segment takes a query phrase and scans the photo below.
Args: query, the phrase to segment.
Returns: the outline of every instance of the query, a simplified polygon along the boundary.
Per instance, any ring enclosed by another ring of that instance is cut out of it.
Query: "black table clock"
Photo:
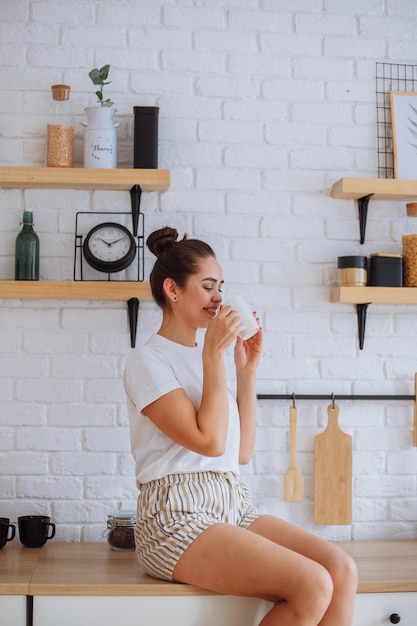
[[[105,222],[94,226],[88,233],[85,238],[83,245],[83,252],[85,259],[90,266],[96,270],[110,274],[124,270],[131,265],[135,258],[136,254],[136,243],[134,238],[130,231],[123,225],[113,222]]]

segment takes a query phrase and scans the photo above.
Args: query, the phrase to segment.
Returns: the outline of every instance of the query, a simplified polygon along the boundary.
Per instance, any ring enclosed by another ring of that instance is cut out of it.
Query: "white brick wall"
[[[359,246],[356,204],[330,198],[331,185],[342,176],[377,176],[375,89],[375,61],[415,64],[417,9],[415,1],[350,0],[220,0],[212,1],[140,0],[70,3],[58,1],[2,0],[0,7],[0,165],[43,165],[45,119],[53,82],[68,82],[72,87],[72,105],[77,115],[76,164],[81,166],[84,108],[95,101],[87,71],[96,66],[111,63],[109,95],[115,102],[119,126],[119,167],[132,167],[132,106],[140,104],[160,105],[160,167],[171,169],[172,185],[168,192],[142,194],[146,233],[166,223],[211,243],[216,249],[230,287],[242,290],[260,313],[265,331],[265,355],[259,371],[259,393],[412,394],[416,368],[417,324],[414,307],[370,306],[364,351],[358,351],[354,306],[330,304],[330,286],[335,282],[337,255],[401,251],[401,236],[408,228],[403,202],[371,202],[365,245]],[[130,343],[125,302],[0,301],[0,514],[14,519],[25,513],[49,513],[57,524],[57,537],[62,540],[101,540],[109,511],[134,508],[136,497],[125,402],[121,378]],[[305,478],[305,501],[295,505],[283,502],[283,477],[288,466],[289,401],[260,401],[257,446],[253,461],[242,470],[260,506],[329,538],[417,537],[417,450],[412,447],[412,402],[340,402],[340,425],[353,436],[354,499],[352,527],[315,527],[313,523],[313,439],[327,424],[327,401],[299,401],[298,461]],[[42,279],[72,279],[75,212],[90,210],[130,210],[129,193],[104,191],[0,190],[0,280],[13,278],[14,241],[24,207],[33,209],[41,245]],[[152,303],[141,304],[137,343],[142,343],[158,325],[159,313]],[[152,266],[146,253],[146,275]]]

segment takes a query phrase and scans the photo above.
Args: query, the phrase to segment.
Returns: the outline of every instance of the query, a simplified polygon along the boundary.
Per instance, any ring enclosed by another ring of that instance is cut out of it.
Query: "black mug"
[[[0,517],[0,549],[4,547],[8,541],[14,540],[16,528],[14,524],[10,524],[10,519],[8,518]],[[11,533],[8,532],[11,530]]]
[[[48,539],[52,539],[55,535],[55,524],[49,521],[51,517],[39,515],[28,515],[19,517],[18,520],[19,534],[21,543],[26,547],[42,547]]]

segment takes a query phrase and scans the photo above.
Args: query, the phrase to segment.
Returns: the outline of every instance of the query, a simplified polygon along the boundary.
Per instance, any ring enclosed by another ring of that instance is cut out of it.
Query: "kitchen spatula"
[[[297,465],[296,458],[297,428],[297,408],[294,403],[290,407],[290,464],[284,478],[284,500],[287,502],[298,502],[303,500],[304,494],[304,479]]]

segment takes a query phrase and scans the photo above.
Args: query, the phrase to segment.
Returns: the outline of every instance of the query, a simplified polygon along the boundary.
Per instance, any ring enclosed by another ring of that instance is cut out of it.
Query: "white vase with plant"
[[[116,128],[121,124],[113,122],[113,118],[116,111],[112,108],[113,102],[109,99],[104,99],[103,92],[104,86],[110,84],[111,81],[107,81],[110,65],[106,65],[99,69],[95,68],[89,72],[89,76],[93,84],[100,87],[95,93],[100,106],[87,107],[85,110],[89,121],[81,123],[86,127],[84,138],[84,167],[89,168],[103,168],[108,169],[117,167],[117,135]]]

